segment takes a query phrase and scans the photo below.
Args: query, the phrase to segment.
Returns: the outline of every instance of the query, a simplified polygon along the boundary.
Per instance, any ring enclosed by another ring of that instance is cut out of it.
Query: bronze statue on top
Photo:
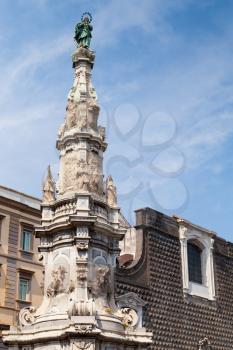
[[[82,16],[81,18],[81,22],[76,25],[75,30],[75,34],[74,38],[78,45],[78,47],[82,47],[89,48],[92,36],[91,31],[92,33],[93,28],[91,24],[92,18],[91,14],[89,12],[85,12]]]

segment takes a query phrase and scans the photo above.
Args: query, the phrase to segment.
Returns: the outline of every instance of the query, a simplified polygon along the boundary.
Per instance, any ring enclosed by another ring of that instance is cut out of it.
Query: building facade
[[[228,350],[233,349],[233,244],[222,239],[213,232],[193,224],[179,217],[170,217],[154,210],[147,208],[136,211],[136,233],[135,237],[137,249],[131,251],[131,255],[134,255],[134,260],[130,261],[123,255],[119,259],[119,266],[116,277],[118,294],[135,292],[146,302],[143,321],[146,328],[153,332],[153,344],[150,349],[159,350],[192,350],[199,349]],[[130,250],[126,251],[125,255],[130,255]]]
[[[5,329],[17,324],[17,318],[19,310],[25,306],[34,305],[38,305],[41,301],[41,286],[43,279],[43,270],[42,265],[38,259],[38,250],[39,240],[35,237],[34,228],[40,224],[41,216],[40,206],[41,202],[40,200],[17,191],[0,186],[0,332]],[[0,348],[3,346],[0,338]]]

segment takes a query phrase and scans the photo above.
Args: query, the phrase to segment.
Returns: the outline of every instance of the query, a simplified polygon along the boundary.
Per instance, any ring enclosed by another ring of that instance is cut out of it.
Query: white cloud
[[[95,38],[97,47],[111,45],[120,40],[124,40],[124,32],[127,33],[127,30],[135,28],[135,29],[140,30],[146,33],[153,33],[154,37],[162,41],[169,41],[171,37],[175,38],[175,32],[168,21],[166,20],[166,16],[173,11],[177,11],[188,5],[193,1],[189,0],[178,0],[174,1],[166,0],[168,1],[160,0],[135,0],[125,1],[121,0],[117,1],[112,1],[105,3],[95,14]]]
[[[32,43],[26,45],[15,59],[8,61],[1,65],[0,72],[0,84],[1,88],[0,101],[0,126],[1,130],[7,128],[19,126],[20,124],[32,121],[41,118],[52,115],[51,110],[58,112],[58,107],[60,104],[60,100],[55,103],[53,93],[48,87],[46,92],[40,91],[40,88],[36,86],[38,83],[35,77],[35,73],[42,68],[45,63],[54,62],[62,55],[69,52],[71,48],[71,41],[69,35],[62,35],[52,41]],[[30,95],[30,89],[32,86],[43,95],[43,101],[44,105],[41,105],[40,101],[33,96]],[[30,102],[34,99],[34,103]]]

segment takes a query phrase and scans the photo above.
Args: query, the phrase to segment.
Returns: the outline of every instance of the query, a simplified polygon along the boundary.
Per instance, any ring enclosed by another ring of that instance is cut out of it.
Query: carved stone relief
[[[69,99],[67,104],[66,111],[66,129],[68,129],[68,130],[76,126],[76,111],[77,105],[74,101]]]
[[[123,308],[121,309],[122,317],[122,322],[125,327],[134,327],[138,324],[139,318],[137,313],[134,309],[130,308]]]
[[[91,324],[76,324],[75,326],[75,330],[80,334],[87,334],[92,333],[93,329],[93,325]]]
[[[74,341],[73,344],[72,349],[75,350],[86,350],[93,349],[94,347],[95,342],[92,338],[91,340],[86,339],[84,340]]]
[[[60,255],[54,259],[54,264],[53,269],[51,273],[51,281],[47,288],[47,296],[52,297],[57,295],[61,293],[66,293],[69,291],[70,287],[70,280],[69,265],[68,261],[64,256]]]
[[[80,240],[76,242],[76,246],[78,250],[87,250],[88,248],[88,241],[86,240],[80,241]]]
[[[77,127],[78,129],[82,130],[86,128],[87,126],[87,112],[86,105],[84,104],[79,104],[77,109],[76,110]]]
[[[111,291],[113,287],[112,285],[111,278],[111,270],[110,266],[104,265],[100,265],[94,264],[96,265],[91,266],[90,270],[89,283],[90,289],[95,300],[97,309],[101,310],[102,311],[107,311],[110,307]]]
[[[57,269],[53,270],[51,275],[52,279],[52,281],[49,285],[47,289],[47,296],[53,296],[60,293],[65,292],[65,290],[64,283],[67,271],[66,270],[63,266],[59,266]]]

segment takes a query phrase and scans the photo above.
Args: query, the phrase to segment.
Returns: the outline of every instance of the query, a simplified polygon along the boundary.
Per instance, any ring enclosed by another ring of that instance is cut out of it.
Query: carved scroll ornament
[[[26,307],[20,310],[19,315],[19,322],[20,326],[27,326],[31,324],[35,321],[35,313],[36,309],[35,308],[30,306],[31,307]]]
[[[134,309],[130,308],[122,308],[121,311],[122,322],[125,327],[135,327],[137,325],[139,318],[137,313]]]

